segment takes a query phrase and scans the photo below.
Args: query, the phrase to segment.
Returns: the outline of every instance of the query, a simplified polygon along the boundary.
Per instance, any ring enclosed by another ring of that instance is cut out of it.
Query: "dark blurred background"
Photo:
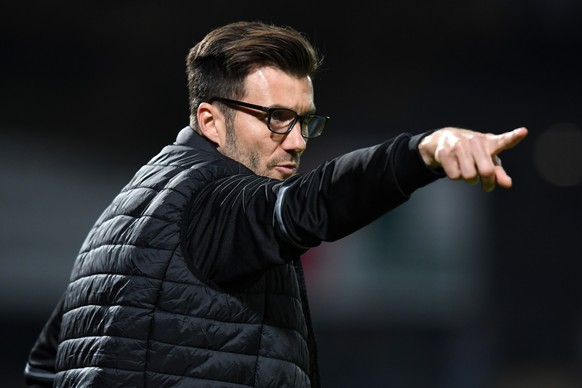
[[[187,93],[183,61],[190,47],[212,28],[235,20],[260,20],[289,25],[308,34],[325,56],[324,68],[315,82],[317,110],[333,117],[323,138],[311,141],[301,167],[305,170],[355,147],[371,145],[405,131],[413,133],[450,125],[497,133],[525,125],[531,133],[519,146],[501,155],[515,187],[483,193],[478,186],[444,180],[419,190],[406,204],[350,237],[315,248],[304,257],[320,352],[322,377],[325,387],[417,387],[430,388],[581,387],[580,370],[582,363],[581,249],[582,229],[582,2],[571,0],[398,1],[341,3],[232,1],[210,2],[162,1],[70,2],[3,1],[0,6],[0,302],[0,386],[23,387],[21,375],[29,349],[66,285],[73,259],[93,221],[135,171],[187,124]]]

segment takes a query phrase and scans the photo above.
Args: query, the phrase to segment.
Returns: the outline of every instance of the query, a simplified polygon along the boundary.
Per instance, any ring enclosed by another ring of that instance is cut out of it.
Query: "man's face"
[[[219,145],[218,150],[225,155],[240,162],[257,174],[280,180],[284,180],[297,172],[302,154],[306,148],[306,141],[301,134],[299,120],[288,134],[277,134],[270,131],[267,126],[266,113],[249,109],[235,107],[234,126],[227,131],[223,147]],[[295,78],[273,67],[261,67],[250,73],[245,82],[246,96],[240,100],[245,102],[267,107],[278,107],[291,109],[300,114],[314,111],[313,94],[313,87],[310,77]]]

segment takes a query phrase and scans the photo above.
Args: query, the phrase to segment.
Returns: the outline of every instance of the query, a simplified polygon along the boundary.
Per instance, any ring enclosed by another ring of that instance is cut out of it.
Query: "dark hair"
[[[258,21],[247,22],[242,21],[225,25],[211,31],[189,51],[186,61],[186,71],[188,83],[191,124],[197,128],[196,111],[199,104],[213,97],[221,97],[237,99],[244,95],[244,80],[249,73],[260,66],[273,66],[293,76],[309,76],[313,79],[323,59],[305,35],[288,26],[277,26]]]

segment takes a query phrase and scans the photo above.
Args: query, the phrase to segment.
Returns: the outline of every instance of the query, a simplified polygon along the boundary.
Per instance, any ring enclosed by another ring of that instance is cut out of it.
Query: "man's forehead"
[[[312,111],[314,107],[313,96],[313,86],[311,78],[307,76],[300,77],[292,75],[272,66],[263,66],[255,69],[250,73],[245,80],[245,101],[260,105],[288,107],[304,111]]]

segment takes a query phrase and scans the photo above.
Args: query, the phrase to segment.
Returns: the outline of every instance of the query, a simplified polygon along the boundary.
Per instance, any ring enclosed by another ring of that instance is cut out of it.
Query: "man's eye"
[[[275,120],[281,122],[289,122],[293,120],[295,116],[292,111],[288,110],[273,110],[271,114],[271,120]]]

